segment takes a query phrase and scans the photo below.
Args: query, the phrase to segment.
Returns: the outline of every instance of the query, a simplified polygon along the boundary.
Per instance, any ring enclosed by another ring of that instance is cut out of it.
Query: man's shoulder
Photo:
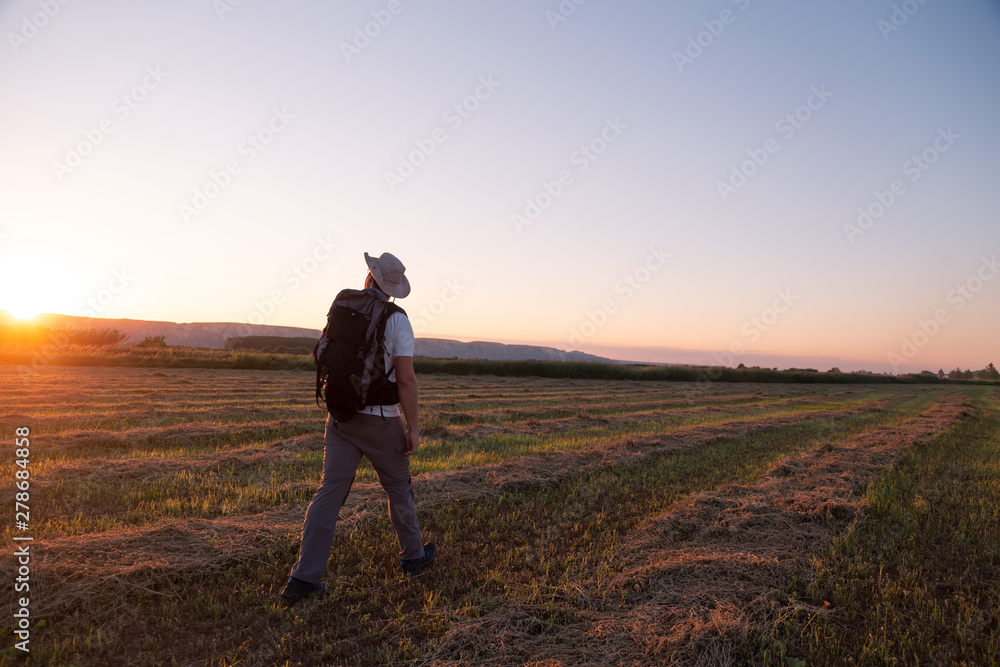
[[[403,312],[396,311],[391,313],[387,319],[387,325],[395,327],[400,325],[407,326],[410,324],[407,314]]]
[[[405,313],[395,312],[388,317],[386,324],[386,334],[388,338],[399,339],[400,337],[412,339],[414,335],[412,326],[406,314]]]

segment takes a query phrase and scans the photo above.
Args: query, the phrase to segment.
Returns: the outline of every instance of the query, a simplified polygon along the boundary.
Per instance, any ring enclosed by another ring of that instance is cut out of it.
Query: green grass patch
[[[834,413],[870,402],[879,398],[883,394],[874,394],[847,400],[821,401],[788,405],[781,403],[775,405],[763,404],[738,414],[728,411],[708,413],[666,412],[660,417],[643,421],[615,423],[565,429],[539,435],[500,433],[471,439],[461,439],[449,442],[432,441],[422,446],[420,457],[414,459],[411,465],[414,474],[499,462],[512,457],[548,451],[579,449],[614,439],[660,435],[666,436],[686,428],[719,426],[744,421],[761,421],[785,418],[812,411]],[[367,479],[362,472],[358,479]]]
[[[766,664],[790,658],[805,658],[808,665],[847,664],[871,665],[904,664],[996,665],[1000,659],[1000,402],[985,389],[975,391],[975,416],[905,454],[893,469],[869,484],[864,511],[812,570],[800,574],[790,596],[820,608],[830,604],[833,614],[800,613],[786,620],[773,638],[765,639],[758,659]]]

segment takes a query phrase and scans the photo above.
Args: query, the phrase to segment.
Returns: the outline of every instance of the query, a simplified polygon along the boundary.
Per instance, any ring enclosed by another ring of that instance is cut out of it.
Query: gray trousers
[[[328,417],[325,434],[324,465],[321,485],[308,506],[303,524],[300,553],[290,575],[309,583],[319,583],[325,574],[339,512],[347,497],[363,454],[370,460],[388,497],[389,516],[400,543],[402,559],[420,558],[424,555],[411,485],[409,458],[405,456],[405,429],[402,417],[382,417],[361,413],[346,422],[336,424]]]

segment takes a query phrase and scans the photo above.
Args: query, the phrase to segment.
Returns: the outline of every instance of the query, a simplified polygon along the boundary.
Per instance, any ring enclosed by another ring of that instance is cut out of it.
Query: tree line
[[[977,379],[990,380],[1000,380],[1000,372],[991,361],[984,369],[973,371],[969,369],[962,371],[959,366],[946,374],[943,369],[939,369],[937,375],[942,378],[946,376],[950,379],[965,380]]]

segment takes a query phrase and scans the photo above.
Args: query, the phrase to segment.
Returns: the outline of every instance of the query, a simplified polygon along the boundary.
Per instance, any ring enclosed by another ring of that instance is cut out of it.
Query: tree
[[[146,348],[161,348],[166,347],[165,340],[165,335],[161,335],[157,336],[147,336],[141,342],[137,344],[137,347]]]
[[[53,331],[58,335],[61,335],[67,344],[73,345],[90,346],[112,346],[117,345],[127,338],[127,334],[121,330],[115,329],[99,329],[89,328],[85,329],[75,328],[58,328]]]
[[[984,370],[986,375],[986,379],[995,380],[1000,380],[1000,372],[991,361]]]

